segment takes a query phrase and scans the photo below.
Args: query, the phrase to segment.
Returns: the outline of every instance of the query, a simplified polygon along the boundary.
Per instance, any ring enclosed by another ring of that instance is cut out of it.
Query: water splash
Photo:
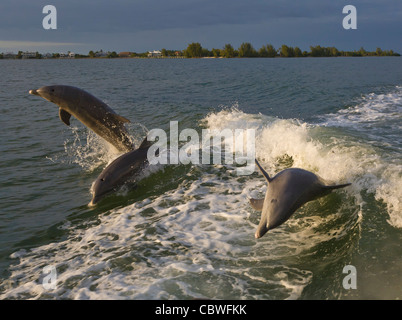
[[[389,223],[395,227],[402,228],[401,192],[402,184],[401,174],[402,167],[395,159],[388,156],[379,150],[368,141],[362,141],[350,136],[345,135],[342,131],[330,127],[327,121],[324,126],[320,124],[311,124],[291,119],[279,119],[263,115],[248,114],[241,111],[236,106],[232,109],[226,109],[210,114],[203,120],[208,127],[221,130],[226,127],[233,128],[254,128],[256,132],[256,155],[263,163],[265,169],[272,175],[288,167],[300,167],[314,172],[326,180],[336,183],[352,182],[352,187],[347,188],[356,201],[362,208],[366,203],[361,196],[362,192],[368,192],[374,195],[375,199],[386,204],[389,217]],[[394,102],[395,95],[391,94],[389,98]],[[330,120],[333,115],[328,115]]]

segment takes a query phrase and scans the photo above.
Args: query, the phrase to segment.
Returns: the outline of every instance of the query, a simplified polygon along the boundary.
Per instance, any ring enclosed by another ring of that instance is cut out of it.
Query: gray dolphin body
[[[59,106],[59,117],[66,125],[70,125],[70,117],[72,115],[97,134],[115,147],[118,151],[127,152],[133,150],[134,148],[124,124],[131,121],[117,114],[106,104],[86,91],[75,87],[62,85],[55,85],[53,86],[47,86],[34,90],[30,90],[28,93],[39,96]]]
[[[133,181],[142,171],[148,163],[147,157],[147,153],[151,143],[145,139],[138,149],[131,151],[120,156],[108,165],[101,173],[93,184],[92,189],[93,198],[89,204],[89,206],[93,206],[103,198],[109,194],[115,191],[124,184],[129,181]]]
[[[338,185],[326,185],[322,179],[313,173],[302,169],[294,168],[285,169],[277,174],[271,179],[266,171],[261,167],[257,160],[254,160],[268,182],[268,187],[266,193],[265,198],[261,199],[250,199],[251,206],[258,211],[262,211],[259,225],[255,234],[255,238],[261,238],[267,231],[277,227],[289,219],[292,214],[299,208],[306,203],[313,200],[329,194],[332,190],[345,187],[350,185],[350,183]]]

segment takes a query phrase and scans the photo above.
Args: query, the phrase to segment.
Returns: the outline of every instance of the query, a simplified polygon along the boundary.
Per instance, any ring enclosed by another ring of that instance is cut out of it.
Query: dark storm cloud
[[[308,18],[321,17],[333,13],[331,2],[327,1],[315,1],[306,6],[294,1],[272,1],[250,0],[245,1],[223,0],[172,0],[168,1],[134,1],[133,3],[125,1],[97,1],[96,6],[75,2],[73,5],[70,1],[60,5],[60,14],[65,11],[67,22],[76,29],[111,31],[116,30],[148,30],[178,28],[191,28],[224,24],[239,24],[246,25],[252,23],[257,23],[268,19],[304,17]],[[75,25],[71,24],[72,20],[76,21]]]
[[[115,50],[126,48],[127,41],[134,38],[137,48],[152,46],[157,49],[170,44],[174,47],[183,49],[189,41],[203,41],[204,47],[221,46],[228,42],[255,41],[257,46],[271,40],[278,44],[300,45],[307,49],[309,45],[317,44],[346,46],[345,50],[362,46],[384,45],[400,51],[402,28],[402,2],[398,0],[385,0],[381,1],[363,0],[346,1],[318,0],[299,1],[289,0],[276,1],[272,0],[140,0],[133,1],[123,0],[110,1],[60,0],[45,1],[19,0],[2,0],[0,4],[0,40],[62,42],[94,44]],[[358,30],[349,32],[342,29],[342,7],[348,4],[356,5],[358,15]],[[41,9],[48,4],[56,5],[58,16],[58,30],[53,32],[43,30],[42,25],[43,14]]]
[[[50,2],[58,8],[59,27],[67,27],[71,30],[88,32],[95,31],[103,32],[126,31],[139,31],[172,28],[191,28],[208,25],[229,24],[247,24],[272,19],[288,17],[315,17],[328,14],[333,6],[330,1],[310,1],[308,5],[293,1],[272,1],[250,0],[245,1],[227,0],[196,0],[142,1],[106,1],[102,0],[94,1],[64,1],[56,0]],[[1,15],[0,24],[1,28],[17,28],[24,29],[40,25],[43,16],[42,9],[50,1],[35,1],[27,0],[11,1],[7,0],[0,4]]]

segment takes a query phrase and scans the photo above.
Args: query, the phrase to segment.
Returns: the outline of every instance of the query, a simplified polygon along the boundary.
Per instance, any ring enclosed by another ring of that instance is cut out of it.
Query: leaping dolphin
[[[277,174],[271,179],[268,174],[260,165],[256,159],[254,160],[267,181],[268,185],[265,198],[261,199],[250,199],[251,206],[258,211],[262,211],[259,225],[255,234],[255,238],[261,238],[267,231],[277,227],[289,219],[292,214],[299,208],[306,203],[313,200],[324,196],[328,194],[333,190],[345,187],[351,185],[349,183],[338,185],[326,185],[322,179],[313,173],[302,169],[294,168],[285,169]]]
[[[106,104],[86,91],[75,87],[63,85],[54,85],[42,87],[36,90],[30,90],[28,93],[39,96],[59,106],[59,116],[62,122],[69,126],[71,114],[98,135],[114,146],[118,151],[125,152],[132,151],[134,148],[124,124],[131,121],[117,114]]]
[[[91,189],[93,196],[89,206],[93,206],[103,198],[116,190],[130,180],[133,181],[145,167],[148,164],[147,153],[151,143],[145,138],[138,149],[131,151],[120,156],[108,165],[101,173],[93,184]]]

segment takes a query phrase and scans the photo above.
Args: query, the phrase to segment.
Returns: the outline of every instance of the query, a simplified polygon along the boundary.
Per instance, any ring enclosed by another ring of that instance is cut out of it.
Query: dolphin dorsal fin
[[[138,148],[138,149],[142,149],[150,147],[152,144],[151,142],[147,140],[147,137],[146,137]]]
[[[68,126],[70,126],[70,122],[71,114],[67,112],[67,111],[61,108],[59,108],[59,114],[60,120]]]
[[[269,176],[267,172],[263,169],[257,160],[256,158],[255,161],[255,162],[259,168],[261,172],[264,176],[268,182],[271,182],[272,180]]]

